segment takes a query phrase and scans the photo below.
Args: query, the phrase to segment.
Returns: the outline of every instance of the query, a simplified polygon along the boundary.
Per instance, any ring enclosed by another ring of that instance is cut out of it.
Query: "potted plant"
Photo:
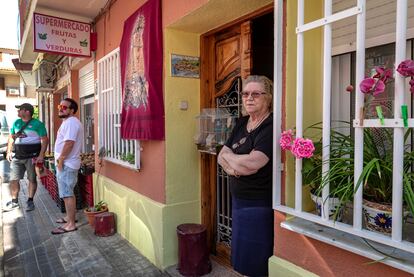
[[[103,213],[108,211],[108,208],[106,202],[105,202],[101,200],[102,201],[100,201],[92,207],[89,207],[84,209],[84,212],[88,219],[89,224],[93,227],[94,227],[95,221],[95,216],[98,214]]]
[[[350,136],[346,135],[344,131],[350,129],[349,122],[335,122],[336,127],[331,128],[329,169],[328,174],[322,177],[322,169],[324,163],[322,159],[322,140],[321,136],[322,128],[322,123],[313,124],[305,130],[306,134],[312,132],[316,138],[314,143],[315,147],[314,155],[308,159],[304,159],[302,171],[304,185],[310,185],[311,198],[315,202],[317,210],[320,216],[322,203],[328,200],[330,209],[330,218],[336,221],[341,221],[342,218],[345,200],[353,193],[353,164],[352,160],[353,154],[353,143]],[[322,190],[328,183],[330,187],[330,194],[328,199],[322,199]]]
[[[320,140],[315,143],[310,139],[300,138],[294,138],[294,131],[288,130],[283,132],[279,143],[282,149],[290,151],[296,158],[303,159],[303,180],[305,185],[309,185],[311,188],[310,192],[311,194],[311,198],[315,203],[318,214],[321,215],[322,210],[321,208],[324,201],[322,200],[320,186],[322,178],[321,170],[322,168],[322,141]],[[329,201],[329,205],[331,212],[329,217],[334,217],[335,220],[339,220],[341,215],[335,212],[337,207],[340,202],[338,198],[333,197],[326,200]],[[315,124],[311,129],[319,131],[321,128]]]

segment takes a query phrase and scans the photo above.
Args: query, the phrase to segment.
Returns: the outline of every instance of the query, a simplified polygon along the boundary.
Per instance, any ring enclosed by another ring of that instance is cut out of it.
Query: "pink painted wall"
[[[296,265],[314,273],[320,276],[353,276],[376,277],[387,277],[391,276],[395,277],[412,276],[412,275],[381,263],[368,264],[371,260],[342,249],[335,247],[288,230],[280,227],[280,223],[286,220],[285,216],[279,212],[275,212],[275,256],[290,261]]]
[[[129,188],[158,202],[165,203],[166,199],[165,180],[165,141],[142,141],[141,145],[143,149],[141,153],[141,160],[142,168],[139,172],[128,169],[109,162],[105,162],[101,170],[101,174]],[[113,50],[118,47],[122,36],[124,21],[142,5],[147,1],[143,0],[131,1],[129,0],[117,0],[111,7],[97,22],[96,26],[96,30],[98,37],[98,47],[96,53],[96,60],[100,59]],[[163,0],[163,26],[166,26],[203,4],[208,0],[196,0],[192,1],[180,0]],[[98,132],[95,128],[95,138],[98,138]],[[95,109],[95,118],[98,118],[97,112]],[[94,144],[98,145],[97,140]]]

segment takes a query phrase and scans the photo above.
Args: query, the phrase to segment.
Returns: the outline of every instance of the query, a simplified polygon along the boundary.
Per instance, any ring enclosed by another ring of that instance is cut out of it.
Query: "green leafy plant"
[[[321,139],[315,143],[315,151],[313,157],[304,161],[303,170],[304,183],[311,185],[313,193],[320,196],[324,187],[329,184],[330,188],[330,196],[339,198],[342,204],[352,201],[356,190],[362,185],[364,190],[363,195],[364,199],[373,202],[387,205],[392,202],[393,149],[393,139],[392,130],[385,128],[364,128],[364,138],[363,169],[361,174],[354,187],[354,151],[355,147],[354,140],[350,135],[346,135],[344,131],[346,129],[350,130],[350,123],[341,121],[342,127],[331,128],[330,159],[325,162],[329,162],[329,170],[325,176],[322,176],[322,169],[324,162],[322,160],[322,141]],[[413,190],[414,174],[413,170],[414,154],[411,150],[411,145],[405,143],[404,160],[403,184],[404,194],[404,204],[410,211],[414,216],[414,194]],[[321,122],[308,127],[307,131],[317,131],[321,132],[322,128]],[[406,143],[412,132],[411,129],[407,129],[405,136]]]
[[[86,210],[89,212],[97,212],[105,210],[107,206],[107,203],[102,200],[101,200],[92,207],[87,208]]]
[[[131,164],[135,164],[135,155],[131,153],[126,153],[128,154],[122,154],[120,155],[120,159],[123,161],[125,161]]]

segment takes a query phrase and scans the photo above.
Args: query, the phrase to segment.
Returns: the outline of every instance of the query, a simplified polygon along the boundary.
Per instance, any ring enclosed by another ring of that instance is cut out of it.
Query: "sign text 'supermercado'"
[[[80,22],[56,17],[35,13],[34,14],[34,51],[39,52],[47,52],[65,55],[90,57],[91,55],[90,45],[91,41],[91,24]]]

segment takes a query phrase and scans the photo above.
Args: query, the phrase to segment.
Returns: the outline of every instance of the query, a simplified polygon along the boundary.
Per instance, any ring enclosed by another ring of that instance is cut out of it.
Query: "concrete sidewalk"
[[[177,277],[182,276],[177,270],[175,265],[168,268],[163,272],[156,267],[126,240],[118,234],[107,237],[99,237],[94,235],[94,231],[89,225],[86,218],[81,210],[77,212],[77,231],[59,235],[52,235],[51,230],[59,225],[54,222],[63,215],[57,205],[43,186],[40,183],[34,200],[36,209],[30,212],[25,212],[27,197],[27,188],[26,181],[22,180],[19,198],[20,208],[9,212],[0,212],[0,226],[2,230],[0,242],[0,254],[2,255],[0,276],[98,276],[170,276]],[[223,266],[212,260],[213,271],[205,277],[234,277],[241,276],[229,268]],[[0,200],[3,208],[10,199],[8,183],[3,183],[1,187]]]
[[[78,226],[77,231],[61,235],[52,235],[50,230],[59,225],[54,222],[63,215],[44,187],[40,184],[35,199],[36,210],[29,212],[25,211],[27,196],[27,188],[25,181],[21,181],[21,190],[19,199],[21,208],[8,212],[2,212],[3,238],[4,248],[3,263],[5,276],[169,276],[162,272],[137,251],[132,245],[118,234],[108,237],[99,237],[94,235],[93,230],[88,224],[81,210],[77,212]],[[10,200],[8,184],[2,183],[2,204],[4,208],[6,202]]]

